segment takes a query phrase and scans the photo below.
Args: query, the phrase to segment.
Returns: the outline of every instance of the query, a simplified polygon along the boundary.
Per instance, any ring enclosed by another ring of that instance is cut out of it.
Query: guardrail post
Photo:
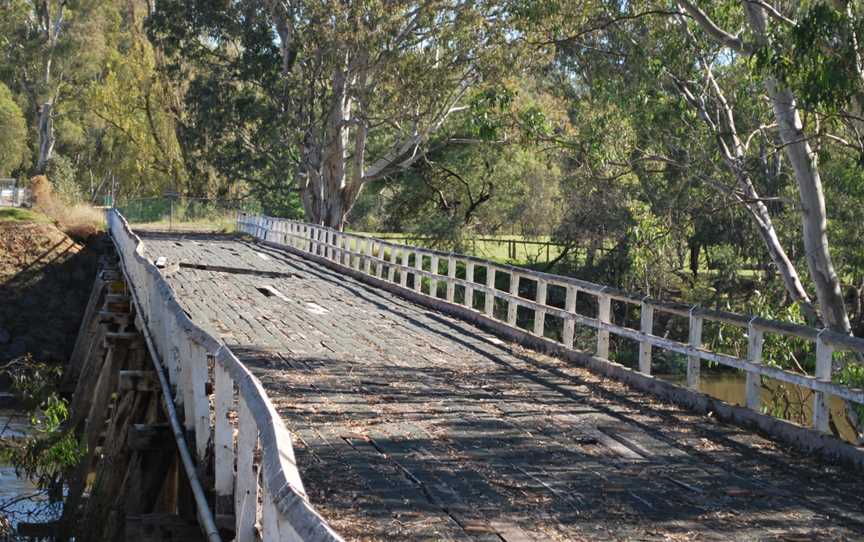
[[[642,301],[640,309],[640,332],[646,335],[653,335],[654,306],[645,301]],[[639,371],[644,374],[651,375],[652,350],[652,345],[643,339],[639,344]]]
[[[431,258],[431,265],[430,270],[433,276],[433,277],[438,275],[439,256],[433,254]],[[433,297],[433,298],[437,298],[437,294],[438,282],[435,278],[430,278],[430,288],[429,295]]]
[[[421,274],[423,262],[423,254],[419,251],[415,251],[415,269],[418,271],[414,273],[414,290],[417,292],[422,292],[422,274]]]
[[[466,281],[467,283],[465,287],[465,304],[468,308],[473,309],[474,301],[474,288],[472,285],[474,282],[474,262],[469,259],[466,263]]]
[[[544,309],[535,309],[534,314],[534,334],[541,337],[544,337],[546,310]],[[535,302],[544,306],[547,301],[547,284],[545,280],[541,279],[537,279],[537,288]]]
[[[388,281],[391,283],[395,281],[395,274],[398,258],[398,254],[397,245],[390,246],[390,256],[388,270]]]
[[[689,323],[689,344],[691,348],[698,349],[702,347],[702,338],[703,318],[694,312],[695,307],[690,310]],[[697,355],[689,355],[687,363],[687,387],[692,390],[699,391],[699,386],[701,367],[701,358]]]
[[[816,379],[822,382],[831,382],[832,376],[832,369],[833,347],[822,339],[821,331],[816,340],[816,368],[815,375]],[[815,391],[813,399],[813,426],[816,430],[826,433],[830,432],[830,395],[819,391]]]
[[[495,277],[497,269],[487,264],[486,267],[486,282],[487,290],[485,293],[484,311],[487,316],[494,318],[494,303],[495,297],[494,293],[495,289]]]
[[[562,341],[565,346],[569,348],[573,348],[574,336],[575,320],[571,318],[566,318],[563,323]],[[578,291],[574,286],[568,285],[566,287],[565,306],[565,311],[571,314],[575,314],[575,310]]]
[[[241,393],[239,400],[237,450],[237,462],[235,504],[235,542],[255,542],[255,525],[257,518],[258,490],[258,479],[253,462],[258,436],[258,428],[246,402]]]
[[[194,413],[194,426],[196,442],[196,450],[200,461],[206,461],[207,447],[211,435],[210,418],[210,405],[206,390],[206,386],[209,379],[208,362],[212,359],[200,345],[190,341],[189,346],[192,383],[192,409]]]
[[[611,297],[602,293],[598,295],[598,314],[597,318],[600,323],[611,323]],[[598,328],[597,333],[597,343],[596,356],[603,359],[608,359],[609,354],[610,336],[609,331]]]
[[[510,273],[510,290],[509,292],[512,297],[508,299],[508,307],[507,324],[516,328],[518,305],[514,297],[519,297],[519,283],[521,278],[519,274],[511,270]]]
[[[233,513],[234,471],[235,467],[234,434],[229,415],[234,403],[234,384],[228,372],[217,358],[214,368],[215,387],[214,392],[215,423],[214,430],[214,464],[216,504],[216,513]]]
[[[407,270],[409,265],[410,251],[403,247],[400,251],[401,259],[401,263],[402,267],[399,269],[400,277],[400,286],[407,288],[407,284],[408,274]]]
[[[748,408],[757,412],[761,410],[761,375],[751,371],[747,371],[745,384],[746,404]],[[763,351],[764,337],[762,330],[756,327],[752,321],[748,324],[748,352],[747,357],[750,362],[754,364],[761,364]]]
[[[451,255],[448,259],[448,276],[446,292],[446,297],[447,301],[451,303],[454,301],[455,293],[455,283],[457,262],[455,257]]]
[[[367,275],[372,274],[372,261],[374,249],[374,240],[371,238],[367,238],[365,242],[365,248],[366,256],[364,264],[364,271]]]

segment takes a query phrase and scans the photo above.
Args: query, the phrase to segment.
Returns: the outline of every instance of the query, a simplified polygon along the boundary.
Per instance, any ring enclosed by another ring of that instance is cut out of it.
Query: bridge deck
[[[859,477],[779,449],[773,442],[664,403],[565,362],[506,343],[473,326],[377,290],[299,257],[226,236],[141,232],[150,255],[193,265],[171,273],[169,280],[192,319],[222,337],[261,380],[295,438],[299,464],[312,502],[340,533],[353,540],[631,540],[780,540],[859,539],[864,535],[864,498]]]

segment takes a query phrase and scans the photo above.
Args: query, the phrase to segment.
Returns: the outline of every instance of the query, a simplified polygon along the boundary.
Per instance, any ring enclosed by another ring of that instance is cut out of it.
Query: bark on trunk
[[[803,127],[794,96],[790,90],[784,87],[773,77],[769,75],[765,77],[765,85],[770,100],[786,155],[792,166],[799,189],[804,246],[809,270],[816,289],[817,297],[824,325],[836,331],[848,334],[851,329],[839,282],[830,254],[827,236],[827,216],[821,179],[818,168],[818,157],[813,151],[803,132]],[[766,16],[762,7],[750,2],[744,2],[750,26],[760,44],[765,43],[766,27]]]
[[[50,102],[45,102],[40,109],[38,121],[39,155],[37,163],[37,173],[44,174],[46,168],[53,155],[55,141],[52,110],[54,105]]]

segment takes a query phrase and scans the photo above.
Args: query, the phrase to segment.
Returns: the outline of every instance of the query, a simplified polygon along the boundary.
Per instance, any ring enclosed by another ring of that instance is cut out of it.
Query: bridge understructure
[[[238,399],[220,399],[220,349],[198,378],[215,379],[205,418],[187,425],[196,432],[198,453],[215,455],[216,502],[233,497],[237,539],[460,540],[502,541],[547,540],[738,540],[859,539],[864,535],[864,502],[856,456],[860,449],[813,432],[826,450],[839,455],[840,462],[829,462],[697,409],[687,408],[592,369],[592,363],[574,363],[575,357],[549,354],[515,335],[497,333],[497,328],[436,306],[454,300],[455,288],[433,286],[437,298],[411,287],[413,277],[401,277],[411,263],[404,254],[400,268],[396,250],[351,248],[336,237],[319,245],[289,239],[301,226],[274,228],[259,221],[240,223],[257,236],[140,231],[140,255],[155,264],[186,317],[232,355],[249,372],[289,434],[287,451],[283,439],[266,437],[259,419],[260,441],[244,424],[253,425],[240,386]],[[291,517],[319,518],[324,528],[284,527],[288,513],[274,520],[273,511],[287,491],[269,494],[268,454],[277,453],[296,474],[286,474],[287,486],[317,514]],[[726,417],[735,420],[739,407],[724,410],[719,402],[707,401]],[[326,239],[308,228],[297,237]],[[227,424],[234,436],[219,436],[219,426]],[[782,435],[795,437],[808,429],[794,428]],[[245,440],[258,452],[241,452]],[[241,498],[251,490],[253,507]],[[405,287],[415,295],[395,295]],[[379,287],[387,279],[395,288]],[[605,340],[600,323],[599,346]]]

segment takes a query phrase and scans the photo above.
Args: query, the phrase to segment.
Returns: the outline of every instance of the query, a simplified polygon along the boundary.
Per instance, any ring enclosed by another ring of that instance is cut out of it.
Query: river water
[[[808,426],[812,425],[812,393],[808,390],[795,385],[767,379],[761,391],[762,405],[769,410],[766,413]],[[746,402],[745,375],[739,371],[707,371],[703,370],[700,374],[700,391],[734,405],[744,406]],[[854,442],[855,436],[851,425],[846,421],[844,400],[831,396],[830,405],[831,412],[842,438],[849,442]],[[656,375],[665,380],[669,380],[681,386],[686,386],[686,375]],[[779,397],[788,397],[789,403],[785,401]]]
[[[17,476],[14,467],[8,464],[0,462],[0,522],[4,516],[11,524],[14,529],[21,522],[38,522],[49,521],[58,517],[61,510],[61,503],[50,503],[47,496],[28,480]],[[20,412],[0,409],[0,440],[24,438],[30,430],[31,426],[28,418]]]

